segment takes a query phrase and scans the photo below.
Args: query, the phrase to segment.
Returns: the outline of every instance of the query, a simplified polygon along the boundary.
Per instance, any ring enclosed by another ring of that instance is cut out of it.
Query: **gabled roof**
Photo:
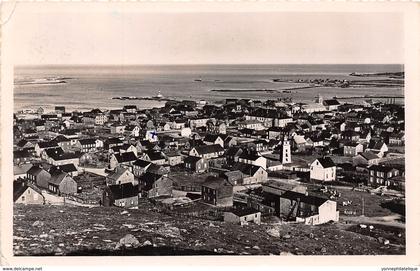
[[[327,106],[340,105],[339,101],[335,99],[328,99],[323,101],[323,105]]]
[[[31,167],[27,172],[27,174],[34,175],[32,176],[36,176],[41,172],[43,171],[48,172],[46,171],[38,166],[39,165],[35,165]]]
[[[138,190],[138,185],[134,185],[131,183],[123,183],[125,184],[113,185],[108,186],[108,188],[114,200],[133,197],[138,196],[139,191]]]
[[[13,151],[13,157],[14,159],[19,158],[27,158],[31,156],[31,154],[25,149],[23,150],[21,150]]]
[[[125,153],[115,154],[114,155],[119,163],[122,163],[127,162],[136,161],[137,159],[136,155],[132,152],[123,152]]]
[[[36,187],[32,185],[25,182],[18,181],[14,181],[16,182],[13,182],[13,201],[16,201],[29,187],[38,193],[41,194],[41,191]]]
[[[149,151],[145,153],[147,154],[147,155],[150,159],[152,161],[160,160],[165,159],[164,155],[160,152]]]
[[[254,165],[242,163],[237,163],[233,168],[234,170],[238,170],[244,174],[245,175],[252,176],[262,167]]]
[[[67,164],[58,166],[53,166],[49,169],[49,173],[52,175],[56,173],[57,172],[61,171],[66,173],[77,172],[77,169],[73,163],[69,163],[71,164]]]
[[[49,183],[56,185],[58,185],[62,182],[64,178],[68,176],[68,174],[62,171],[56,171],[54,175],[51,175],[51,177],[49,181]]]
[[[193,164],[194,164],[201,160],[202,159],[204,158],[193,156],[189,156],[184,159],[184,163]]]
[[[136,160],[133,164],[133,165],[138,166],[144,168],[145,168],[151,164],[151,162],[140,159]]]
[[[58,147],[58,144],[56,142],[52,141],[48,142],[38,142],[38,146],[43,149],[47,148],[51,148]]]
[[[96,139],[92,138],[88,138],[86,139],[81,139],[77,140],[79,141],[81,145],[89,145],[96,144]]]
[[[318,207],[325,203],[329,199],[320,197],[309,195],[304,194],[292,191],[291,192],[290,190],[285,192],[279,197],[296,201],[297,200],[299,199],[300,201],[301,202]]]
[[[206,145],[194,147],[197,152],[201,155],[206,154],[219,152],[223,152],[225,150],[218,144],[214,144],[210,145]]]
[[[231,211],[230,212],[240,217],[249,215],[254,214],[260,213],[260,211],[258,211],[252,208],[245,208],[243,209],[235,209]]]
[[[109,174],[107,177],[108,178],[113,180],[117,180],[124,174],[128,171],[129,171],[129,169],[120,167],[117,167],[114,172]]]
[[[373,170],[383,172],[388,172],[392,170],[398,170],[395,168],[390,166],[380,165],[373,165],[369,167],[369,170]]]
[[[212,134],[208,134],[204,137],[203,141],[208,142],[215,142],[219,137],[220,136]]]
[[[325,168],[334,167],[335,165],[335,164],[330,157],[325,157],[321,158],[317,158],[316,160],[318,160],[322,167]]]
[[[162,175],[153,173],[151,172],[147,172],[145,173],[139,177],[139,181],[144,182],[143,186],[141,187],[145,190],[150,190],[155,182],[163,177]]]
[[[239,157],[240,158],[244,159],[249,160],[255,161],[261,157],[261,156],[254,152],[247,152],[245,151],[241,153]]]
[[[375,154],[369,151],[365,151],[367,152],[360,153],[361,156],[367,160],[369,160],[378,159],[379,157]]]

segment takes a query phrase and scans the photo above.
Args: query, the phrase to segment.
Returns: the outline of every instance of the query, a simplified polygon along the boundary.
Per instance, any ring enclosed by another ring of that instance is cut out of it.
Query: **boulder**
[[[39,227],[44,226],[44,222],[38,220],[36,221],[32,224],[32,226],[37,227]]]
[[[122,247],[138,247],[140,244],[137,238],[131,234],[128,234],[119,240],[119,241],[116,246],[116,249],[120,249]]]
[[[275,228],[270,228],[272,229],[269,229],[266,231],[268,235],[269,235],[273,237],[280,237],[280,232],[279,230]]]

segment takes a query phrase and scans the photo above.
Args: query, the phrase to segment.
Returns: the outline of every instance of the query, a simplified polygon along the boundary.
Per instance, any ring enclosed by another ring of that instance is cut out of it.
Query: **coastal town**
[[[215,103],[202,100],[166,100],[161,108],[140,109],[128,101],[121,109],[97,109],[69,112],[64,105],[49,111],[43,109],[19,111],[14,114],[13,149],[14,251],[15,255],[88,255],[92,255],[239,254],[405,254],[405,129],[404,106],[391,98],[379,100],[368,99],[355,102],[317,95],[312,102],[301,102],[277,98],[266,100],[231,98]]]

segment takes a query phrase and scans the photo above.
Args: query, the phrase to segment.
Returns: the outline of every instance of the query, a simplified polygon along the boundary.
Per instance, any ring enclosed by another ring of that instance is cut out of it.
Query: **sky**
[[[397,13],[354,13],[320,12],[316,13],[290,12],[190,12],[186,13],[176,12],[169,13],[143,12],[136,12],[124,10],[107,10],[83,12],[46,11],[41,9],[26,9],[22,6],[17,6],[11,19],[13,51],[14,63],[18,65],[71,64],[137,65],[148,64],[319,64],[403,63],[404,52],[403,47],[403,17]]]

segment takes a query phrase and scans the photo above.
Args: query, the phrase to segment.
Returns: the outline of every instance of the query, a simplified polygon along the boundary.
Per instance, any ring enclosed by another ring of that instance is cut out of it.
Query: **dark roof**
[[[329,199],[316,196],[308,195],[307,195],[289,190],[289,191],[284,192],[280,197],[292,200],[295,200],[300,199],[300,202],[303,202],[310,205],[318,206],[318,207],[325,203]]]
[[[340,105],[339,101],[335,99],[328,99],[323,101],[323,105],[327,106],[336,105]]]
[[[58,170],[59,171],[54,172],[54,174],[52,174],[50,179],[49,182],[50,183],[57,185],[59,185],[66,176],[68,176],[68,174],[62,171]]]
[[[18,148],[19,147],[23,147],[29,142],[27,140],[23,139],[21,140],[17,143]]]
[[[76,172],[77,170],[77,169],[73,163],[69,163],[71,164],[67,164],[58,166],[53,166],[49,169],[49,173],[52,175],[59,171],[66,172],[64,173]]]
[[[31,167],[27,172],[27,174],[29,174],[35,176],[39,174],[40,172],[44,170],[44,169],[41,168],[37,165],[35,165]]]
[[[335,164],[330,157],[324,157],[322,158],[317,158],[317,159],[324,169],[325,168],[334,167],[335,165]]]
[[[14,159],[19,158],[27,158],[31,156],[31,154],[25,149],[23,150],[21,150],[13,151],[13,155]]]
[[[199,146],[195,147],[196,151],[201,155],[202,154],[208,154],[210,153],[221,152],[225,150],[218,144],[213,144],[211,145],[207,145]]]
[[[151,162],[140,159],[137,160],[132,164],[140,167],[144,167],[142,168],[146,167],[151,164]]]
[[[151,161],[162,160],[160,159],[165,159],[164,155],[160,152],[149,151],[147,152],[146,153],[151,160]]]
[[[245,208],[243,209],[235,209],[231,211],[230,212],[240,217],[248,215],[253,214],[259,213],[261,211],[258,211],[252,208]]]
[[[382,172],[388,172],[394,169],[397,169],[395,168],[390,166],[378,165],[373,165],[369,167],[369,170],[372,170]]]
[[[238,170],[241,172],[246,175],[252,176],[262,167],[258,166],[249,164],[242,163],[238,163],[234,166],[234,170]]]
[[[29,187],[36,191],[37,193],[41,194],[41,191],[36,187],[23,181],[14,181],[13,184],[13,201],[16,201]]]
[[[161,178],[162,178],[162,175],[156,174],[151,172],[147,172],[145,173],[139,177],[139,179],[141,182],[145,182],[143,189],[147,190],[151,189],[154,183]]]
[[[208,142],[215,142],[219,137],[220,136],[212,134],[208,134],[204,137],[203,141]]]
[[[116,199],[120,199],[133,197],[138,196],[138,186],[131,183],[123,183],[125,184],[113,185],[108,186],[108,188],[112,195],[114,200]]]
[[[46,148],[51,148],[58,147],[58,144],[56,142],[52,141],[48,142],[40,142],[39,141],[38,146],[43,149]]]
[[[377,155],[369,151],[365,151],[367,152],[360,153],[361,156],[367,160],[370,160],[380,158]]]
[[[207,177],[205,182],[202,185],[202,186],[207,187],[214,189],[216,189],[225,186],[233,186],[224,179],[220,177],[210,176],[208,177]]]
[[[115,154],[114,154],[116,158],[119,163],[128,162],[134,161],[138,159],[137,158],[136,155],[132,152],[123,152],[125,153]]]
[[[53,141],[58,143],[61,142],[68,142],[71,140],[69,139],[63,135],[59,135],[53,139]]]
[[[194,164],[201,160],[202,159],[204,158],[193,156],[189,156],[184,159],[184,163],[193,164]]]
[[[87,138],[89,139],[79,139],[80,144],[83,145],[87,145],[96,144],[96,139],[92,138]]]
[[[60,147],[56,147],[58,148],[52,148],[46,149],[44,150],[48,157],[50,157],[54,159],[64,154],[64,150]]]
[[[239,158],[250,160],[254,161],[261,157],[261,156],[254,152],[242,152],[244,153],[240,154]]]

